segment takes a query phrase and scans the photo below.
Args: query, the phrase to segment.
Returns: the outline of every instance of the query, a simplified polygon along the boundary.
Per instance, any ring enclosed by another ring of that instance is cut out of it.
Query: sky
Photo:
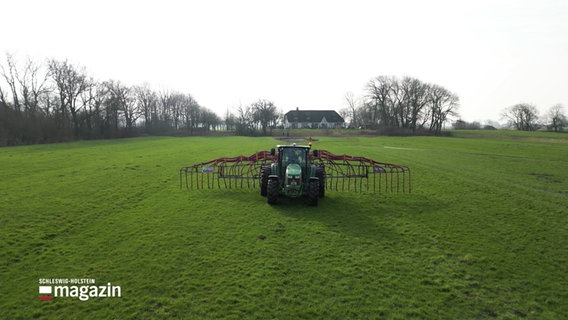
[[[48,58],[64,59],[86,68],[87,73],[100,81],[114,79],[128,85],[148,84],[156,90],[171,90],[190,94],[203,106],[223,115],[227,110],[263,99],[271,100],[284,112],[294,109],[341,109],[346,107],[345,94],[350,91],[357,96],[364,96],[366,82],[377,76],[415,77],[424,82],[440,85],[460,96],[460,117],[467,121],[500,121],[502,110],[517,103],[533,103],[543,115],[554,104],[568,104],[568,0],[497,0],[455,1],[437,0],[375,1],[355,0],[337,1],[295,0],[279,1],[261,0],[145,1],[1,0],[0,52],[41,61]]]

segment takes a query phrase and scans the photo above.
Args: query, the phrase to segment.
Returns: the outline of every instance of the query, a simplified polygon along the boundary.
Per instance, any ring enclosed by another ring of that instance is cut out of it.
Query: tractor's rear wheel
[[[316,206],[318,205],[319,191],[319,181],[317,180],[312,180],[309,182],[308,199],[308,205],[311,206]]]
[[[318,167],[316,170],[316,176],[319,180],[319,196],[320,198],[324,198],[325,196],[325,176],[326,178],[325,168],[321,167]]]
[[[263,196],[267,196],[268,181],[268,177],[270,173],[270,167],[264,166],[262,167],[261,168],[261,176],[260,191],[260,195]]]
[[[269,179],[267,183],[267,200],[268,204],[276,204],[277,202],[278,197],[279,193],[279,183],[278,179]]]

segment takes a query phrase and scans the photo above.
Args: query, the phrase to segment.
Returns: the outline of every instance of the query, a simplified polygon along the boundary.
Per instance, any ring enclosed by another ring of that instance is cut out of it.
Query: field
[[[269,207],[256,189],[191,191],[179,188],[178,168],[222,156],[246,155],[272,147],[278,142],[271,138],[218,137],[202,138],[143,138],[0,148],[0,317],[4,319],[54,318],[127,319],[177,318],[184,319],[275,319],[568,319],[568,135],[540,133],[494,133],[483,135],[466,131],[457,137],[319,137],[313,148],[370,157],[377,160],[407,165],[412,168],[412,194],[389,194],[328,193],[318,207],[306,207],[300,200]],[[81,278],[96,279],[96,284],[121,286],[121,298],[92,298],[84,302],[76,298],[55,298],[51,301],[39,301],[38,279]]]

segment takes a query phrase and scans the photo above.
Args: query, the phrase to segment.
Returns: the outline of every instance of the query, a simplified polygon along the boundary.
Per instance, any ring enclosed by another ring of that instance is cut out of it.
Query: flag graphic
[[[45,301],[48,300],[52,300],[53,297],[51,296],[52,292],[52,287],[50,286],[39,286],[39,293],[40,295],[39,300]]]
[[[50,286],[39,286],[39,294],[52,294],[52,287]]]

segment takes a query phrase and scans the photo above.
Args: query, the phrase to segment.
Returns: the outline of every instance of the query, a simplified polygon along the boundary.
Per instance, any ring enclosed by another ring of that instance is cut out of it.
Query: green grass
[[[3,319],[93,318],[140,319],[154,318],[367,319],[485,319],[568,319],[568,136],[555,134],[481,136],[469,133],[461,138],[410,137],[406,138],[320,137],[313,147],[407,165],[413,169],[412,194],[363,194],[328,192],[318,207],[307,207],[300,201],[290,201],[269,207],[256,190],[179,190],[178,167],[219,157],[253,153],[280,143],[270,138],[148,138],[0,148],[0,308]],[[50,301],[38,301],[39,278],[95,278],[100,285],[109,282],[122,287],[122,298],[80,300],[60,297]]]

